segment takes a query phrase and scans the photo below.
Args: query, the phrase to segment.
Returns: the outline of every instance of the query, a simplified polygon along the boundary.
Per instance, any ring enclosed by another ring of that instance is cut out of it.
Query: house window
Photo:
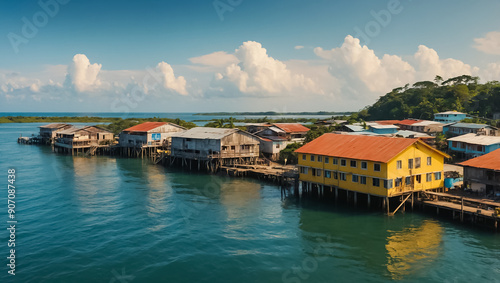
[[[336,172],[333,172],[334,179],[338,179],[338,172],[334,171]]]
[[[360,176],[360,184],[362,184],[366,185],[366,176]]]
[[[405,178],[405,184],[407,185],[411,185],[411,177],[409,176]]]
[[[338,159],[337,158],[333,158],[333,162],[332,160],[333,164],[333,165],[337,165],[338,163]]]
[[[322,156],[318,156],[318,162],[322,162]]]
[[[325,170],[325,178],[331,178],[331,171],[327,170]]]
[[[441,180],[441,172],[437,172],[435,173],[434,174],[435,180]]]
[[[452,141],[452,147],[457,148],[458,146],[457,147],[457,142],[456,141]]]
[[[402,178],[396,178],[395,181],[395,187],[397,187],[401,186],[403,181]]]
[[[391,178],[390,180],[386,180],[382,181],[384,182],[384,188],[389,189],[391,189],[393,186],[393,181]]]
[[[313,161],[315,161],[315,159],[314,155],[311,155],[311,156],[310,160]]]
[[[301,165],[300,169],[300,173],[303,174],[308,174],[308,167],[302,167]]]
[[[421,175],[417,175],[416,178],[416,182],[420,184],[421,182]]]
[[[312,172],[312,176],[316,176],[316,170],[318,169],[312,168],[311,167]]]
[[[302,156],[302,160],[306,160],[306,155],[304,153]]]
[[[329,157],[325,157],[325,163],[328,164],[329,162]]]
[[[359,180],[359,176],[354,174],[352,176],[352,182],[353,182],[357,183]]]
[[[361,164],[361,169],[362,169],[366,170],[367,168],[367,162],[366,161],[362,161]]]
[[[316,169],[316,176],[320,177],[322,172],[322,170],[320,169]]]
[[[276,148],[280,148],[280,144],[276,144]]]
[[[226,146],[222,146],[222,149],[223,151],[227,150],[228,147]]]
[[[375,163],[374,166],[374,171],[378,171],[377,172],[381,171],[381,165],[379,163]]]
[[[397,169],[402,169],[402,160],[398,160],[397,163]]]
[[[350,162],[350,166],[354,168],[358,167],[357,166],[357,161],[355,160],[351,160]]]
[[[408,167],[409,169],[413,169],[413,159],[408,159]]]
[[[235,150],[235,146],[233,146],[235,145],[231,146],[231,150]]]
[[[420,168],[421,166],[421,159],[422,158],[418,157],[416,158],[415,159],[415,168]]]
[[[431,182],[432,180],[432,173],[427,173],[426,176],[426,182]]]
[[[379,187],[380,185],[380,179],[378,178],[372,178],[372,185],[376,187]]]
[[[345,181],[346,181],[346,174],[342,172],[339,173],[340,180]]]
[[[346,166],[346,160],[345,159],[341,159],[340,165],[342,166]]]
[[[427,164],[428,166],[432,165],[432,157],[427,157]]]

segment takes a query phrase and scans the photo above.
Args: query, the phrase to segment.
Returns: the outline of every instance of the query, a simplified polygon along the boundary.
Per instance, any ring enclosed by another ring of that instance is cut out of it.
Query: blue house
[[[434,116],[434,121],[440,122],[443,123],[450,123],[457,122],[470,117],[465,113],[463,113],[455,111],[445,111],[447,112],[435,113]]]
[[[459,136],[448,139],[448,145],[450,150],[459,153],[463,154],[464,157],[475,157],[483,155],[491,152],[495,150],[500,148],[500,136],[493,136],[479,135],[472,133]]]
[[[399,131],[399,127],[392,125],[370,125],[369,127],[369,131],[378,134],[394,134]]]
[[[458,136],[458,135],[462,135],[470,133],[478,134],[478,133],[489,136],[493,136],[497,135],[498,131],[498,128],[485,124],[465,123],[453,123],[455,124],[450,124],[443,127],[443,133],[449,132],[450,134]]]

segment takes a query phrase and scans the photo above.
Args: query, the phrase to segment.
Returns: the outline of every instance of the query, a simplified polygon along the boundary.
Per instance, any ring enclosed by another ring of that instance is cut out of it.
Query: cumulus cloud
[[[193,57],[189,59],[190,62],[194,64],[198,64],[207,66],[220,67],[224,67],[238,62],[238,60],[235,55],[222,51],[217,51],[219,52],[215,52],[201,56],[197,57]]]
[[[102,65],[97,63],[91,64],[89,60],[86,55],[82,54],[76,54],[73,58],[72,63],[68,66],[67,82],[74,87],[77,92],[92,91],[101,85],[101,82],[98,77],[99,73],[101,69]]]
[[[498,31],[494,31],[486,34],[486,36],[482,38],[475,38],[474,40],[476,44],[473,46],[478,50],[488,54],[499,55],[500,55],[500,32]]]
[[[303,49],[305,47],[301,45],[300,45],[293,47],[297,50]]]
[[[418,67],[418,76],[415,78],[418,80],[432,80],[436,75],[440,75],[443,77],[452,77],[466,74],[471,76],[473,73],[477,73],[478,69],[474,68],[467,64],[461,61],[454,59],[450,58],[446,59],[440,59],[437,52],[433,49],[427,47],[421,44],[414,56],[416,63]]]
[[[330,73],[335,77],[344,80],[346,84],[352,85],[361,83],[368,88],[369,91],[376,92],[387,92],[387,90],[405,83],[413,79],[415,72],[414,68],[408,63],[403,61],[401,57],[393,55],[385,55],[380,59],[374,52],[366,46],[360,46],[360,40],[349,35],[345,39],[341,47],[329,50],[325,50],[319,47],[313,49],[316,55],[330,62]]]
[[[375,54],[374,50],[369,49],[366,45],[361,45],[360,40],[349,35],[345,39],[343,43],[340,47],[329,50],[325,50],[320,47],[314,49],[315,54],[330,63],[329,71],[331,75],[339,80],[342,88],[345,92],[351,94],[358,99],[364,97],[372,100],[396,87],[422,80],[432,80],[438,75],[447,78],[465,74],[474,75],[478,73],[479,69],[456,59],[441,59],[436,51],[421,44],[416,53],[405,60],[399,56],[386,54],[380,57]]]
[[[157,69],[161,72],[163,80],[163,85],[165,89],[173,90],[174,91],[178,93],[183,95],[187,95],[188,93],[186,89],[186,81],[184,77],[182,76],[175,77],[173,68],[168,63],[164,62],[160,62],[157,66]]]
[[[215,78],[219,85],[228,84],[235,86],[239,92],[244,93],[260,94],[288,92],[292,90],[299,89],[304,91],[319,92],[313,80],[299,73],[293,73],[288,69],[286,64],[269,56],[266,49],[259,43],[254,41],[246,41],[239,48],[235,50],[235,55],[239,62],[229,65],[225,70],[225,72],[216,74]]]

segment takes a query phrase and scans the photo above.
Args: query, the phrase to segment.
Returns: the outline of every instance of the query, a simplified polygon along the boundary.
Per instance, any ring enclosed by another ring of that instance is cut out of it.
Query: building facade
[[[176,133],[172,137],[171,152],[171,156],[175,158],[183,159],[207,161],[207,160],[220,162],[220,165],[240,163],[254,163],[259,156],[260,146],[260,139],[256,136],[236,128],[232,129],[220,128],[197,127],[180,133]]]
[[[180,126],[172,123],[164,122],[147,122],[128,128],[122,131],[119,136],[119,145],[122,147],[151,147],[168,146],[171,140],[171,136],[176,133],[186,131],[186,128]]]
[[[443,173],[444,159],[449,156],[427,145],[418,139],[412,139],[372,136],[361,136],[330,134],[325,134],[297,150],[299,163],[300,179],[303,182],[323,186],[333,187],[355,192],[382,197],[390,197],[400,195],[405,192],[436,189],[444,187],[444,178]]]
[[[498,132],[498,128],[488,125],[484,124],[464,123],[453,123],[455,124],[446,125],[443,129],[443,133],[448,133],[454,136],[462,135],[470,133],[476,134],[480,134],[488,136],[495,136],[500,135],[500,132]]]
[[[469,116],[465,113],[454,111],[445,111],[447,112],[435,113],[434,116],[434,121],[440,122],[443,123],[449,123],[458,122],[464,119],[469,118]]]
[[[39,134],[42,139],[52,139],[56,137],[56,133],[60,131],[66,130],[73,127],[72,125],[63,123],[53,123],[51,124],[46,125],[42,126],[39,126],[40,130]]]
[[[460,154],[464,157],[467,158],[475,157],[489,153],[499,148],[500,148],[500,136],[487,136],[470,133],[463,135],[459,136],[448,139],[448,146],[449,150]]]
[[[464,183],[474,191],[495,199],[500,198],[500,148],[492,152],[473,159],[468,160],[459,164],[464,167]]]

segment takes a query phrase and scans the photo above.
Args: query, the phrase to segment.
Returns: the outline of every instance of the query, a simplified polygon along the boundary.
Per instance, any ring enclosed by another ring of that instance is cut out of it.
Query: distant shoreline
[[[335,116],[350,115],[357,112],[329,112],[325,111],[311,112],[279,112],[269,111],[267,112],[217,112],[199,113],[192,114],[199,116],[246,116],[274,116],[295,115],[330,115]]]

